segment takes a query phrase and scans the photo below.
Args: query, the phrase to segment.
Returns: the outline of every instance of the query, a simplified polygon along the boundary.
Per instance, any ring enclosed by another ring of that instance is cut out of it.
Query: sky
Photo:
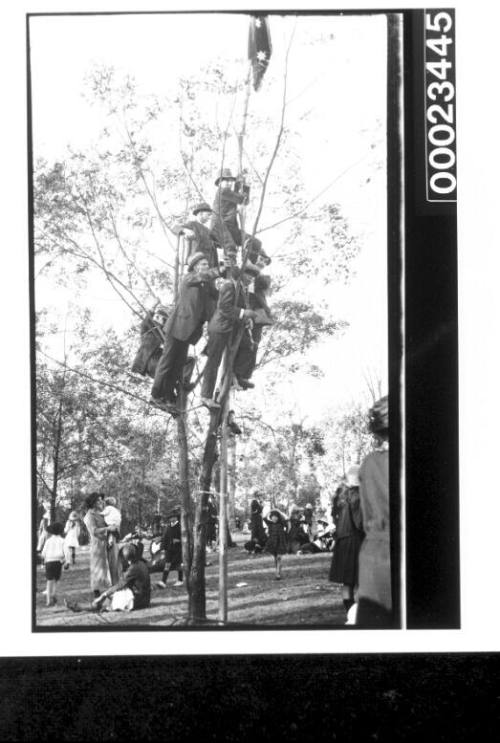
[[[292,35],[287,82],[287,118],[301,127],[300,151],[306,190],[312,197],[333,181],[323,200],[339,202],[354,234],[360,235],[362,250],[355,262],[353,278],[348,286],[333,284],[324,295],[329,307],[349,322],[349,330],[341,338],[328,342],[313,353],[326,372],[323,381],[297,378],[287,394],[299,404],[313,384],[316,392],[308,412],[314,419],[322,416],[326,407],[356,399],[367,390],[363,375],[367,369],[376,370],[387,390],[386,203],[385,171],[378,173],[368,188],[360,186],[370,159],[370,143],[376,134],[383,141],[385,125],[386,26],[384,16],[366,17],[270,17],[273,53],[261,90],[251,99],[251,106],[279,114],[280,97],[271,86],[272,75],[281,77],[286,51]],[[96,141],[103,123],[102,113],[82,97],[84,77],[94,63],[105,63],[133,76],[144,93],[153,93],[160,97],[172,96],[179,72],[196,74],[217,55],[236,59],[230,70],[237,80],[246,73],[247,15],[134,15],[124,16],[87,16],[35,17],[30,19],[34,154],[49,160],[64,157],[66,146],[86,148]],[[89,297],[105,322],[119,324],[129,321],[101,282],[95,281]],[[37,281],[37,303],[51,302],[55,311],[62,311],[72,298],[71,287],[55,291],[50,282]],[[266,251],[279,255],[279,230],[266,233]],[[313,43],[319,34],[328,44]],[[268,209],[261,224],[273,215]]]

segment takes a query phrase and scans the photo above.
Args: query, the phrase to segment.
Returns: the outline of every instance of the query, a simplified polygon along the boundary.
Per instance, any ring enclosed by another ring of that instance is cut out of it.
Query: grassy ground
[[[344,625],[345,618],[339,586],[328,582],[328,575],[331,553],[322,553],[315,555],[285,555],[283,559],[282,581],[275,581],[273,558],[267,555],[251,556],[241,547],[242,536],[238,535],[238,546],[228,550],[228,624],[235,626],[329,626]],[[86,605],[90,602],[89,563],[88,547],[81,547],[78,552],[76,565],[63,572],[57,591],[58,604],[50,609],[45,606],[45,580],[43,566],[37,567],[36,618],[37,627],[60,629],[83,626],[114,626],[181,627],[186,624],[187,598],[185,586],[173,587],[178,575],[175,570],[170,574],[167,589],[158,589],[154,583],[161,578],[160,574],[152,575],[152,599],[150,608],[129,613],[73,613],[64,606],[64,598]],[[211,624],[216,624],[218,609],[218,553],[208,553],[207,558],[212,564],[206,568],[207,618]]]

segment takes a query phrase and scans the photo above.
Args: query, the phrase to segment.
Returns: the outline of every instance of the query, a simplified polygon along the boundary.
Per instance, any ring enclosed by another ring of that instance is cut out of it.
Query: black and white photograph
[[[402,387],[401,325],[402,239],[400,192],[402,157],[403,18],[401,13],[301,13],[155,13],[31,15],[28,20],[32,212],[33,383],[34,457],[32,536],[34,631],[172,629],[400,628],[404,599],[400,400]],[[456,177],[451,170],[446,181],[438,152],[435,184],[444,191]],[[389,439],[395,440],[396,459],[389,465]]]

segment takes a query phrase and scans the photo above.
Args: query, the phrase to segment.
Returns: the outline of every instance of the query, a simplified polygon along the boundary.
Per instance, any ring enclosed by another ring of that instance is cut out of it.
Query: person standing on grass
[[[105,506],[104,497],[101,493],[93,492],[87,496],[85,503],[86,503],[87,511],[84,518],[84,523],[88,531],[90,542],[90,577],[91,589],[95,597],[99,596],[103,590],[107,589],[111,584],[108,558],[107,541],[107,537],[110,530],[106,525],[102,512]]]
[[[65,550],[65,543],[63,537],[63,527],[61,523],[56,522],[47,527],[48,537],[42,550],[42,557],[45,563],[45,568],[47,584],[46,589],[46,599],[48,607],[54,606],[57,602],[56,592],[57,582],[60,580],[62,568],[67,562],[67,554]]]
[[[71,556],[71,564],[75,566],[76,560],[76,550],[79,545],[80,529],[80,520],[77,511],[71,511],[68,517],[64,530],[65,537],[64,540],[67,553]],[[66,566],[69,567],[69,562]]]
[[[181,529],[178,512],[174,512],[168,516],[168,524],[163,535],[160,549],[165,551],[165,566],[161,580],[156,585],[161,588],[166,588],[166,586],[170,570],[177,570],[178,580],[173,585],[177,587],[183,585],[182,554]]]
[[[390,537],[389,448],[389,419],[388,400],[387,395],[375,403],[369,414],[369,430],[376,438],[379,448],[367,456],[362,462],[359,474],[360,486],[360,501],[365,537],[359,555],[359,585],[358,594],[359,600],[356,621],[356,625],[368,628],[390,628],[393,624],[391,581]]]
[[[364,536],[360,506],[359,485],[359,466],[354,465],[347,471],[347,485],[337,503],[337,516],[334,547],[329,576],[331,582],[342,584],[342,597],[346,615],[355,601],[355,593],[358,583],[358,561],[360,549]]]
[[[274,557],[276,573],[276,580],[281,580],[281,556],[286,553],[288,549],[287,540],[287,518],[279,511],[274,509],[270,511],[269,516],[264,519],[268,527],[268,537],[265,546],[265,551]]]

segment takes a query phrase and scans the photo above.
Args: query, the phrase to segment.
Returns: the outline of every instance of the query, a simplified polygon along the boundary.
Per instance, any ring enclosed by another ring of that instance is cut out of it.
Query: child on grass
[[[47,527],[48,537],[42,551],[42,557],[45,563],[45,568],[47,584],[46,591],[46,598],[48,607],[54,606],[57,602],[56,591],[57,582],[60,580],[62,568],[67,562],[67,558],[63,536],[63,527],[61,523],[55,522]]]
[[[116,505],[116,498],[109,496],[104,499],[106,506],[103,510],[102,513],[107,527],[114,529],[108,533],[107,540],[108,549],[111,549],[120,539],[120,530],[122,517],[120,512]]]
[[[265,551],[273,555],[274,557],[276,573],[276,580],[281,580],[281,556],[286,553],[288,549],[287,538],[287,518],[279,511],[275,509],[270,511],[269,516],[264,518],[268,528],[268,536],[265,547]]]

